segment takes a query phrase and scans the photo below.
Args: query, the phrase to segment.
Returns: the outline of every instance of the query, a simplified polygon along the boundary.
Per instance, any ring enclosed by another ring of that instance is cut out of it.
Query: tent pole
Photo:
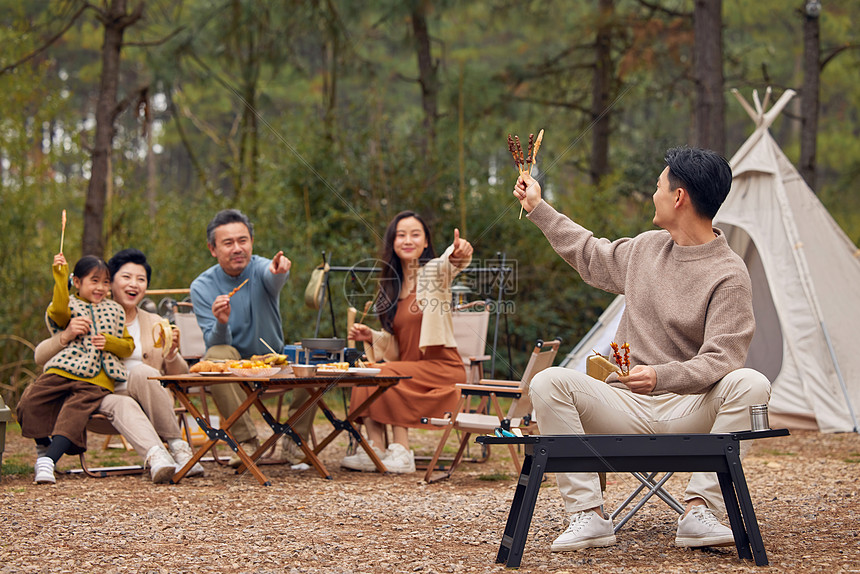
[[[854,427],[853,432],[860,433],[860,429],[848,392],[847,387],[840,369],[838,360],[832,345],[831,339],[827,328],[823,321],[821,321],[820,325],[825,337],[826,343],[843,393],[845,397],[847,407]]]

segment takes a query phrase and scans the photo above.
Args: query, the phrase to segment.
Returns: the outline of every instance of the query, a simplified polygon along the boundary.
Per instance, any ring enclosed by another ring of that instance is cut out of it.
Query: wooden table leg
[[[198,460],[220,440],[225,441],[237,455],[243,463],[259,481],[261,485],[267,486],[272,485],[270,481],[259,469],[253,461],[241,447],[229,429],[259,398],[262,388],[253,388],[245,382],[239,382],[240,387],[248,394],[244,402],[223,422],[220,429],[215,429],[209,426],[208,422],[190,400],[185,392],[177,385],[170,384],[176,394],[177,398],[183,406],[191,412],[200,427],[209,438],[179,472],[174,475],[172,482],[177,484]]]
[[[332,479],[331,475],[320,459],[316,455],[293,429],[293,425],[307,412],[320,401],[323,394],[336,384],[331,383],[309,390],[309,397],[302,403],[285,423],[279,423],[270,413],[258,396],[254,404],[274,433],[264,442],[254,454],[255,460],[268,450],[283,435],[289,436],[303,451],[310,462],[323,478]],[[245,465],[238,466],[237,472],[244,471]]]
[[[387,469],[384,464],[353,424],[367,408],[371,404],[385,391],[392,385],[380,385],[356,408],[346,416],[345,420],[336,419],[327,406],[324,411],[335,429],[325,437],[317,446],[314,452],[319,452],[339,435],[342,431],[346,430],[367,453],[380,473],[387,473]]]

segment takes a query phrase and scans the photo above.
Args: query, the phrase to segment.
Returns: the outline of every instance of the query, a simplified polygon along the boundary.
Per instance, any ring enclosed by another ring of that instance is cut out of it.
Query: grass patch
[[[797,456],[797,453],[786,451],[782,451],[774,449],[762,449],[763,454],[766,454],[774,456]]]
[[[843,459],[844,462],[851,464],[855,464],[860,463],[860,452],[852,452],[850,453],[849,453],[847,458]]]
[[[3,476],[19,476],[33,473],[33,469],[32,464],[23,460],[24,457],[14,456],[9,456],[8,460],[4,459],[0,473]]]
[[[478,476],[478,480],[487,481],[507,481],[511,479],[511,476],[505,472],[497,471],[490,473],[482,474]]]

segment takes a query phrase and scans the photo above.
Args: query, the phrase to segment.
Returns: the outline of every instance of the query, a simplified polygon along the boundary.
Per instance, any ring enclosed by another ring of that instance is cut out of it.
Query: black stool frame
[[[526,456],[517,485],[496,562],[517,569],[520,565],[543,474],[547,472],[645,472],[660,471],[683,472],[717,472],[739,559],[754,559],[757,566],[768,565],[767,557],[740,461],[740,440],[788,435],[787,429],[721,434],[599,435],[536,435],[516,438],[484,436],[475,439],[482,444],[523,444]]]

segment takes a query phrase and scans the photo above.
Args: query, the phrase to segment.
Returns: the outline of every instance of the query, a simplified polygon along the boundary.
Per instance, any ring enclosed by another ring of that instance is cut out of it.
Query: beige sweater
[[[629,342],[631,366],[648,365],[656,369],[657,381],[653,394],[669,392],[691,394],[704,392],[730,372],[743,367],[755,327],[750,280],[744,261],[731,250],[721,231],[715,229],[716,239],[704,245],[682,246],[676,244],[666,230],[647,231],[635,237],[613,241],[595,238],[591,233],[542,201],[528,216],[542,231],[555,251],[577,271],[586,283],[609,292],[625,295],[626,305],[615,339],[617,343]]]
[[[471,257],[459,267],[450,262],[449,258],[454,249],[451,244],[441,256],[431,260],[424,265],[419,272],[416,284],[416,300],[423,314],[419,340],[419,347],[422,353],[429,346],[457,347],[453,332],[451,284],[455,276],[470,264]],[[371,330],[373,338],[371,344],[365,344],[365,351],[370,361],[377,362],[382,360],[389,361],[399,360],[399,347],[395,336],[383,330]]]

